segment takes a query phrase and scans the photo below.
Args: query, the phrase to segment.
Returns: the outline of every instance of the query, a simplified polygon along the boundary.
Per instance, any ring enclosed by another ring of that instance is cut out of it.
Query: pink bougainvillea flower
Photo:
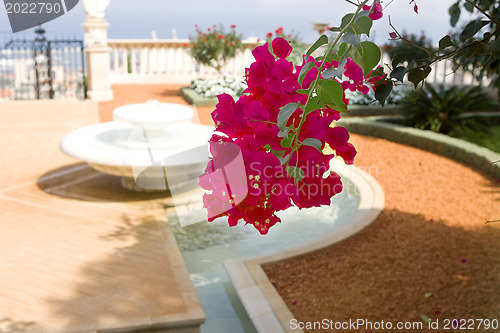
[[[266,66],[267,68],[271,68],[272,64],[273,66],[275,61],[274,57],[269,51],[268,43],[264,43],[266,44],[256,47],[252,52],[252,53],[257,62],[263,62]]]
[[[396,33],[394,32],[393,32],[389,33],[389,34],[392,39],[396,39],[398,37]]]
[[[272,46],[273,52],[278,58],[282,58],[282,59],[287,57],[291,54],[292,50],[292,48],[288,42],[283,38],[275,38],[272,42]]]
[[[462,258],[461,261],[461,263],[466,263],[466,259],[464,258]]]
[[[363,71],[360,66],[355,63],[351,58],[347,58],[347,62],[346,62],[344,74],[350,80],[341,82],[342,87],[351,91],[358,91],[363,94],[367,94],[369,92],[369,88],[364,84],[365,78]]]
[[[414,9],[415,13],[419,14],[418,13],[418,7],[416,3],[415,2]]]
[[[382,10],[383,10],[382,6],[379,1],[375,1],[372,7],[367,5],[363,6],[363,10],[369,10],[373,8],[372,12],[368,15],[370,19],[375,20],[377,20],[383,17],[383,15]]]
[[[441,311],[440,310],[436,310],[435,313],[437,315],[441,314]]]

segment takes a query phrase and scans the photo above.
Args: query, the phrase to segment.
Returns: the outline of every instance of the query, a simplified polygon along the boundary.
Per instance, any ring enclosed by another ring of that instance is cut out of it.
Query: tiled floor
[[[163,197],[156,195],[145,196],[127,192],[120,187],[117,178],[101,174],[59,152],[58,144],[64,134],[75,128],[98,121],[97,104],[86,102],[31,101],[0,104],[0,161],[1,169],[0,186],[0,332],[90,332],[103,329],[160,326],[179,327],[186,326],[186,332],[195,332],[205,317],[162,209]]]

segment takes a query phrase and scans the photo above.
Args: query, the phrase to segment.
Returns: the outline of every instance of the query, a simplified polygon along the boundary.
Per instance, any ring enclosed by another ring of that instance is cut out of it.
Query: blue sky
[[[354,7],[343,0],[263,0],[236,1],[232,0],[185,0],[181,1],[159,0],[112,0],[106,12],[106,18],[110,24],[108,33],[110,38],[150,38],[152,29],[156,31],[158,38],[172,38],[172,28],[176,28],[178,38],[185,38],[194,33],[194,23],[204,28],[221,23],[227,26],[236,23],[238,32],[242,33],[245,37],[254,36],[262,38],[269,32],[283,26],[287,32],[293,29],[307,42],[312,42],[318,35],[312,28],[312,21],[328,22],[333,25],[339,22],[342,16]],[[418,0],[419,14],[415,14],[408,0],[395,0],[387,6],[383,18],[374,24],[374,38],[377,43],[383,43],[387,40],[390,29],[388,21],[389,14],[394,25],[401,31],[418,33],[423,30],[435,43],[450,30],[449,20],[447,10],[454,0]],[[83,38],[83,30],[80,25],[86,17],[81,2],[77,7],[65,15],[45,25],[45,29],[53,36],[58,36]],[[10,27],[5,9],[0,7],[0,46],[9,36]],[[387,5],[390,0],[384,0],[383,5]]]

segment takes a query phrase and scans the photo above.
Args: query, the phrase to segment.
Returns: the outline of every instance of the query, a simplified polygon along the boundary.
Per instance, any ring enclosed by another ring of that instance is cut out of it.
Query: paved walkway
[[[163,206],[165,199],[157,195],[144,195],[127,192],[120,187],[118,178],[96,172],[84,164],[65,156],[58,149],[59,142],[64,134],[75,128],[98,122],[97,104],[88,102],[42,101],[0,103],[0,163],[2,167],[0,181],[0,323],[0,332],[94,332],[113,328],[125,333],[133,328],[167,327],[161,332],[171,332],[167,328],[184,327],[174,332],[197,332],[204,316],[171,231],[166,222]]]

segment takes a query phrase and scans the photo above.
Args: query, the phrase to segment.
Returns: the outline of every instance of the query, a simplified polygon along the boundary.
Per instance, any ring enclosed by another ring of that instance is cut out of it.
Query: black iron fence
[[[36,31],[36,37],[32,40],[11,39],[0,50],[0,100],[52,99],[86,99],[84,48],[82,40],[46,40],[45,31],[40,27]]]

